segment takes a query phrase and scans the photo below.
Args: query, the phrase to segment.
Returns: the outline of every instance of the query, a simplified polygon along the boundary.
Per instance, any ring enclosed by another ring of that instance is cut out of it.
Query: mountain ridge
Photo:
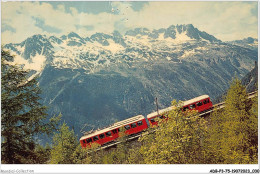
[[[185,52],[176,49],[180,47],[180,49],[188,43],[194,43],[199,42],[204,43],[221,44],[222,42],[211,35],[200,31],[191,24],[186,25],[172,25],[165,29],[160,29],[151,31],[145,28],[137,28],[126,32],[125,36],[123,36],[117,31],[115,31],[111,34],[97,33],[87,38],[83,38],[73,31],[67,35],[64,35],[59,38],[55,36],[48,37],[43,35],[35,35],[18,44],[8,44],[4,46],[11,50],[16,54],[20,55],[30,62],[33,62],[33,58],[36,54],[46,56],[46,60],[49,62],[56,62],[56,67],[67,68],[78,68],[78,64],[83,64],[81,57],[88,57],[88,65],[83,66],[84,68],[89,70],[89,72],[95,72],[95,68],[103,64],[108,66],[111,62],[113,63],[123,61],[119,59],[112,59],[108,60],[109,57],[117,57],[121,56],[127,60],[130,65],[133,60],[138,61],[137,57],[143,57],[147,61],[151,61],[142,53],[147,52],[152,58],[161,57],[165,57],[165,55],[157,54],[157,52],[162,50],[169,51],[171,48],[173,53],[176,50],[177,54],[168,53],[167,59],[179,62],[178,57],[184,57],[192,53],[191,51]],[[121,52],[131,52],[135,54],[122,55]],[[69,67],[69,63],[71,63],[71,67]],[[157,37],[153,36],[157,34]]]
[[[258,39],[256,38],[248,37],[241,40],[237,40],[225,42],[227,43],[240,46],[251,49],[255,51],[258,51]]]

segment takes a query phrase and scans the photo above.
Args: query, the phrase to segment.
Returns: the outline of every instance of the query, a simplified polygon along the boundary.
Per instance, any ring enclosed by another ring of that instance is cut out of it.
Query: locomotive
[[[93,143],[97,143],[101,145],[104,145],[110,143],[114,141],[119,137],[120,131],[124,131],[122,132],[127,135],[132,135],[143,132],[144,131],[149,127],[143,115],[138,115],[133,117],[117,122],[110,126],[102,129],[103,130],[97,130],[81,137],[80,139],[80,143],[82,147],[82,148],[91,147],[92,142]],[[182,110],[184,111],[191,110],[196,110],[200,113],[207,111],[211,109],[212,109],[213,105],[208,95],[203,95],[183,102]],[[147,119],[149,123],[150,127],[158,124],[158,121],[156,121],[156,118],[160,118],[163,119],[167,116],[164,115],[175,108],[176,107],[173,106],[151,113],[147,115]]]

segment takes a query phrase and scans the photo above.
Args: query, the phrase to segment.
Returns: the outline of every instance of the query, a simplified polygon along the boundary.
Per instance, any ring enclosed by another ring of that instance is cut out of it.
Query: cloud
[[[137,5],[132,5],[136,2],[120,2],[116,1],[109,4],[110,11],[107,9],[103,11],[98,11],[98,13],[88,13],[82,10],[84,7],[84,2],[81,2],[81,10],[78,5],[69,8],[63,4],[59,4],[55,7],[49,2],[2,2],[2,43],[16,42],[20,42],[30,36],[35,34],[58,35],[67,34],[72,31],[76,32],[82,36],[86,37],[97,32],[111,33],[115,30],[119,30],[122,34],[126,31],[138,27],[145,27],[151,29],[165,28],[171,25],[184,24],[192,24],[200,30],[205,31],[224,41],[228,40],[241,39],[248,36],[257,37],[257,25],[258,19],[255,10],[257,6],[257,2],[246,3],[240,2],[182,2],[178,1],[152,2],[141,3],[141,8],[136,10]],[[85,5],[88,6],[87,1]]]
[[[60,33],[61,31],[60,29],[50,26],[46,25],[44,20],[40,18],[35,17],[31,17],[35,20],[35,26],[41,28],[41,29],[47,31],[45,32],[56,33]]]
[[[140,12],[136,14],[129,15],[129,22],[128,27],[135,26],[135,27],[140,26],[148,28],[153,28],[155,29],[168,27],[169,25],[186,24],[192,24],[199,29],[208,32],[209,34],[216,35],[222,40],[239,39],[239,32],[240,36],[244,36],[243,33],[247,33],[254,37],[257,37],[257,16],[253,15],[251,11],[257,6],[256,2],[249,4],[238,2],[151,2],[153,3],[146,4]]]
[[[5,30],[2,34],[2,43],[16,42],[20,42],[30,36],[34,34],[43,34],[50,35],[55,34],[60,30],[60,35],[68,33],[72,31],[78,32],[84,36],[92,34],[95,32],[110,32],[114,31],[114,24],[116,20],[120,20],[120,18],[114,14],[102,12],[97,15],[80,12],[75,8],[71,7],[71,13],[65,12],[65,8],[61,5],[58,6],[58,8],[54,9],[53,6],[47,3],[29,2],[6,2],[2,4],[2,21],[10,28],[16,29],[16,32],[14,33],[9,30]],[[90,30],[89,26],[95,27],[95,31],[89,32]],[[85,27],[77,27],[80,25]],[[19,13],[16,12],[18,9]]]
[[[93,31],[94,30],[94,26],[92,25],[79,25],[77,24],[75,25],[77,30],[82,29],[87,29],[85,30]]]
[[[16,31],[16,29],[12,27],[11,26],[4,23],[2,25],[2,32],[9,31],[13,33],[17,32]]]

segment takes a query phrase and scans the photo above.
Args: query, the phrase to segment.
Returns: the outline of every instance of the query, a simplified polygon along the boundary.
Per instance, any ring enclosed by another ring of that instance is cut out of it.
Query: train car
[[[80,138],[80,143],[82,147],[83,148],[87,147],[91,147],[92,142],[93,143],[97,143],[101,145],[103,145],[109,142],[116,140],[119,136],[120,128],[125,128],[122,130],[125,130],[125,134],[130,135],[135,134],[147,129],[148,127],[144,116],[140,115],[138,115],[122,121],[115,123],[112,125],[104,129],[95,131]]]
[[[198,97],[197,97],[193,99],[186,101],[184,101],[183,106],[183,111],[190,110],[197,110],[199,112],[208,111],[206,110],[212,109],[213,105],[211,101],[209,96],[207,95],[203,95]]]
[[[148,113],[147,118],[149,122],[149,124],[153,126],[153,125],[157,125],[158,124],[158,120],[157,122],[156,119],[157,117],[161,119],[165,119],[166,116],[168,112],[174,109],[176,107],[172,106],[161,110],[158,110],[158,113],[157,111],[149,114]]]
[[[183,104],[182,109],[183,107],[183,111],[192,110],[196,110],[199,112],[207,111],[213,107],[213,105],[211,101],[209,96],[207,95],[203,95],[198,97],[197,97],[190,100],[184,101]],[[167,108],[157,111],[159,112],[154,112],[147,115],[147,118],[151,126],[152,125],[157,125],[158,123],[159,122],[154,119],[158,117],[160,118],[163,119],[165,118],[165,115],[162,114],[167,114],[167,113],[175,108],[176,107],[172,106]]]

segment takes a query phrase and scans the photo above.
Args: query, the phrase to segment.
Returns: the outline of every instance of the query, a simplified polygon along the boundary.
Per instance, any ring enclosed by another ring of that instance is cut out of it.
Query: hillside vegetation
[[[220,111],[216,111],[211,114],[207,120],[196,116],[196,111],[183,113],[180,107],[174,110],[169,113],[167,122],[164,120],[159,122],[159,126],[154,133],[140,137],[137,142],[129,142],[125,141],[125,135],[119,140],[123,142],[113,149],[97,151],[95,149],[99,145],[95,145],[90,149],[81,149],[78,142],[74,141],[74,153],[71,152],[72,149],[66,150],[66,146],[61,147],[63,153],[59,153],[51,156],[52,161],[55,159],[54,163],[67,163],[64,160],[66,155],[70,156],[72,163],[89,164],[254,164],[258,163],[258,110],[257,97],[251,100],[247,98],[246,88],[242,85],[240,80],[234,78],[225,98],[226,105],[224,109]],[[60,133],[64,136],[71,134],[68,128],[64,129],[67,125],[63,125]],[[62,139],[54,139],[55,142],[62,142]],[[54,147],[52,151],[52,155],[57,151]],[[177,102],[173,100],[172,104],[177,106]],[[151,127],[148,131],[155,129]],[[71,141],[75,138],[71,136]]]

